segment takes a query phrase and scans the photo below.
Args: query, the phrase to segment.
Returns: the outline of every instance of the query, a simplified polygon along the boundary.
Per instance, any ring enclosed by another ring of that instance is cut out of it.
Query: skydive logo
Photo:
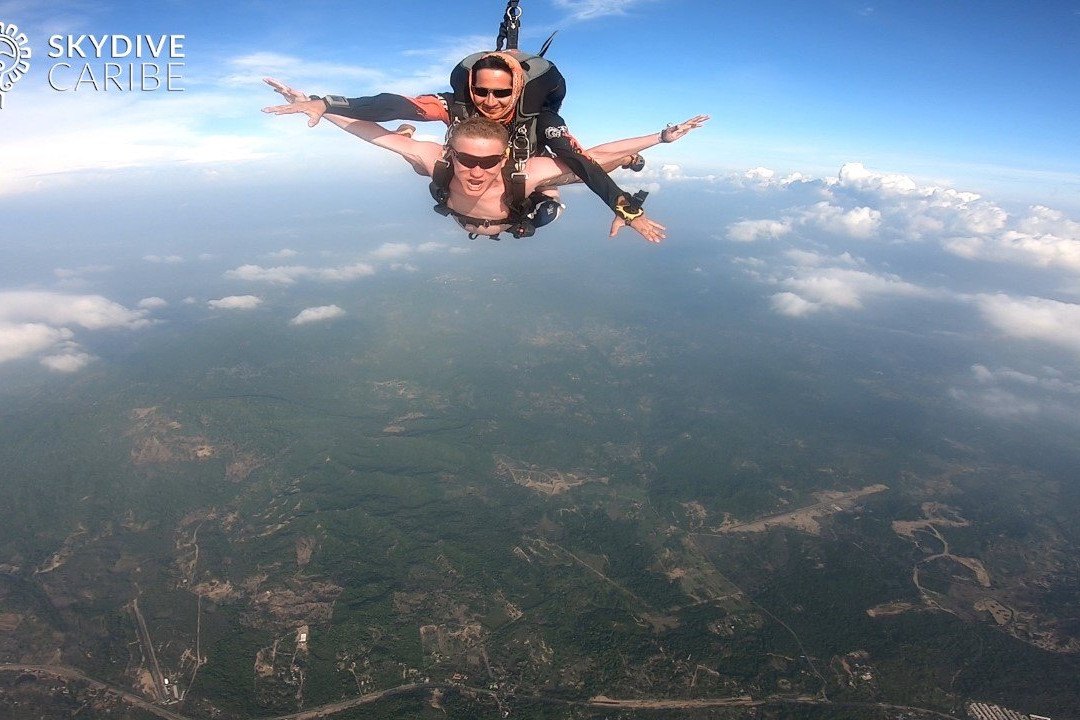
[[[172,92],[185,90],[179,84],[184,63],[175,61],[184,58],[183,42],[185,35],[100,35],[54,35],[49,38],[49,58],[57,59],[62,58],[76,62],[56,62],[48,72],[48,85],[55,91],[146,91],[164,90]],[[128,60],[122,63],[114,60]]]
[[[28,39],[25,33],[20,33],[17,26],[0,21],[0,111],[4,106],[5,94],[13,88],[15,84],[29,69],[29,60],[32,54]]]

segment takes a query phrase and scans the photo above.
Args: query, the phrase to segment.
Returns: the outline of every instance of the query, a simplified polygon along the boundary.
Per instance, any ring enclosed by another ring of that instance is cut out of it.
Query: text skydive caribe
[[[140,62],[126,62],[80,63],[75,66],[68,62],[58,62],[49,70],[48,79],[51,88],[58,91],[76,91],[83,89],[98,91],[151,91],[161,89],[172,91],[184,91],[178,84],[183,63],[175,60],[184,58],[183,35],[81,35],[52,35],[49,39],[49,58],[103,60],[134,59]]]

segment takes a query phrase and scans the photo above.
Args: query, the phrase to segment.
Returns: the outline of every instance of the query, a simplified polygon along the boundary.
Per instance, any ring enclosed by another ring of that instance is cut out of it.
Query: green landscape
[[[994,425],[923,390],[936,382],[922,348],[896,347],[886,331],[838,321],[815,339],[796,329],[766,332],[736,288],[706,291],[641,262],[596,281],[515,266],[504,273],[465,265],[450,274],[399,276],[309,299],[350,307],[349,315],[324,325],[289,327],[285,308],[199,320],[179,312],[168,323],[92,348],[103,361],[82,373],[61,379],[30,367],[4,366],[0,402],[0,715],[13,718],[907,718],[962,717],[973,700],[1061,719],[1080,706],[1080,567],[1076,452],[1062,434]],[[646,271],[657,290],[638,289]],[[868,351],[844,353],[858,338]]]

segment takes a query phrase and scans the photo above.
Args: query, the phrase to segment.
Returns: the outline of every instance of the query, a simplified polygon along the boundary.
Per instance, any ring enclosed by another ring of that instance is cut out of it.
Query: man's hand
[[[661,141],[667,143],[674,142],[687,134],[693,129],[701,127],[711,117],[707,115],[699,115],[678,124],[667,126],[661,133]]]
[[[325,113],[327,107],[325,102],[321,100],[309,100],[307,95],[288,86],[272,78],[264,78],[264,81],[285,98],[289,104],[285,105],[273,106],[262,108],[263,112],[277,115],[303,113],[308,116],[308,127],[315,127]]]
[[[642,214],[630,222],[629,226],[640,234],[647,240],[652,243],[659,243],[665,239],[665,227],[654,221]],[[616,216],[612,223],[609,235],[609,237],[614,237],[622,228],[627,226],[626,222],[623,218]]]

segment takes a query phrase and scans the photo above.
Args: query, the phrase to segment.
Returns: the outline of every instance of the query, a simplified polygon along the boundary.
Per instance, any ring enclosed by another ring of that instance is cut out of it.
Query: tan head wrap
[[[493,52],[482,56],[480,60],[493,56],[499,58],[505,62],[511,70],[512,80],[512,89],[511,102],[497,115],[490,115],[486,113],[482,104],[482,99],[475,96],[473,92],[474,70],[470,67],[469,76],[469,91],[471,100],[481,115],[500,123],[508,125],[513,121],[518,101],[525,83],[525,73],[519,61],[511,54],[507,52]]]

